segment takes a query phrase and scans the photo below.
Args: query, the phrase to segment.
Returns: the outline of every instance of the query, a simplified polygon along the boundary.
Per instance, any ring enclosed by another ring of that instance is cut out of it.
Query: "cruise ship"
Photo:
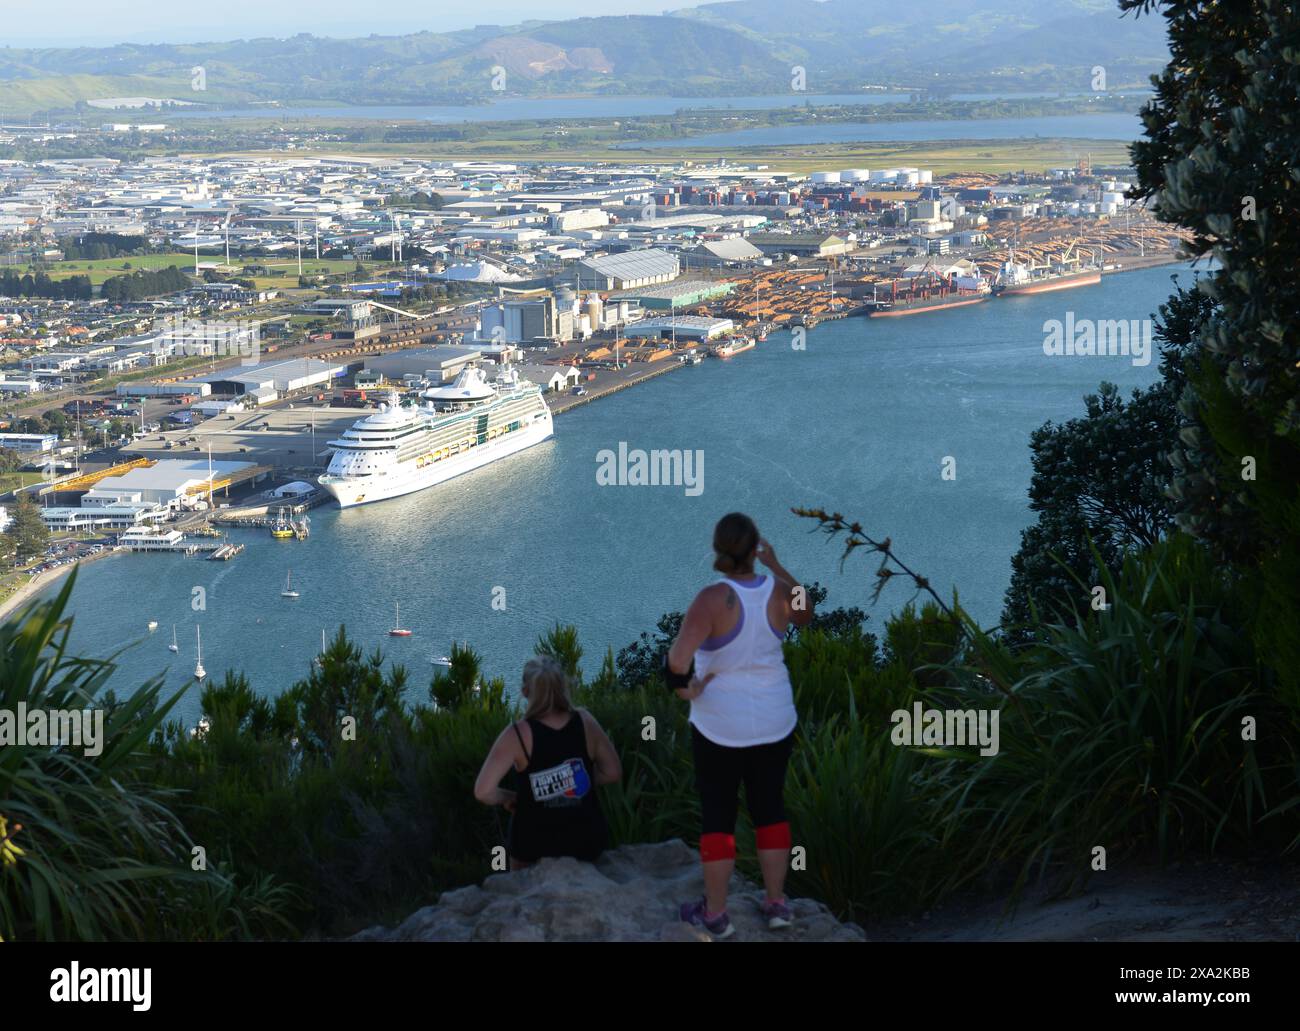
[[[553,435],[552,415],[537,385],[521,380],[516,371],[506,366],[492,383],[481,369],[467,366],[451,384],[432,387],[420,393],[421,404],[401,405],[394,394],[377,412],[355,423],[339,439],[328,442],[333,452],[327,471],[317,480],[344,508],[408,494],[437,484],[548,439]]]

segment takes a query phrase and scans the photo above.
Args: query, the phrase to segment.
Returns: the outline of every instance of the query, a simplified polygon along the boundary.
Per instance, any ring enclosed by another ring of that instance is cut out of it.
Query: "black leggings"
[[[794,732],[779,741],[748,747],[726,747],[713,742],[691,725],[696,787],[701,799],[703,834],[734,834],[738,808],[739,785],[744,782],[747,807],[755,828],[784,823],[786,819],[783,796],[786,771],[793,746]]]

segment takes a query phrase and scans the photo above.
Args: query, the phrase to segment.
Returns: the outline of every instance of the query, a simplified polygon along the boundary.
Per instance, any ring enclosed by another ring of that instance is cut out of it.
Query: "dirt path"
[[[1001,902],[945,907],[921,918],[869,924],[864,928],[871,940],[964,941],[1189,941],[1300,940],[1300,864],[1258,864],[1219,861],[1187,863],[1159,869],[1114,870],[1095,874],[1084,891],[1074,897],[1053,901],[1028,899],[1008,918]]]

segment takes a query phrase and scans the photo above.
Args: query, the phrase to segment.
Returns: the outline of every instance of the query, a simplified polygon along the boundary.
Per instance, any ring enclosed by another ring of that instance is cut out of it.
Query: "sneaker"
[[[721,914],[711,917],[706,916],[706,899],[702,898],[697,901],[682,904],[679,911],[681,921],[704,929],[715,939],[724,939],[731,936],[735,929],[725,911]]]
[[[786,900],[782,899],[778,901],[765,900],[759,905],[761,916],[765,919],[770,930],[780,930],[790,928],[793,924],[793,913]]]

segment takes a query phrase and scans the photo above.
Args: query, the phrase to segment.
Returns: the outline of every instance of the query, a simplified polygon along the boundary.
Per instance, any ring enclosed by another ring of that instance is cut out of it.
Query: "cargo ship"
[[[892,281],[887,292],[881,290],[880,284],[876,284],[873,298],[863,306],[865,314],[875,317],[901,316],[982,303],[991,296],[990,286],[981,276],[947,278],[918,276],[914,279],[901,281],[904,288],[900,289],[900,281]]]
[[[1102,272],[1101,268],[1086,268],[1069,271],[1047,272],[1035,275],[1032,269],[1009,262],[1004,264],[992,291],[999,296],[1025,295],[1099,284]]]
[[[711,348],[710,353],[713,357],[726,359],[755,347],[756,343],[753,338],[741,335],[734,335],[726,338]]]
[[[1014,246],[994,279],[993,292],[1000,296],[1025,295],[1099,284],[1101,279],[1102,269],[1095,264],[1083,266],[1077,257],[1071,257],[1077,245],[1077,241],[1069,246],[1056,264],[1054,270],[1051,262],[1042,267],[1017,262]]]

